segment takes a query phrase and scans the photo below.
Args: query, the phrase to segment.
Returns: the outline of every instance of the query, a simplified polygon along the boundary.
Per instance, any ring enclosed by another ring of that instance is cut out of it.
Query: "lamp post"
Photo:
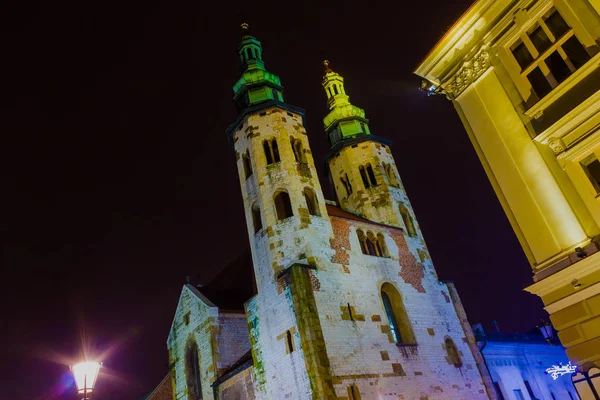
[[[101,363],[89,361],[85,361],[72,366],[71,366],[78,392],[78,394],[83,395],[83,400],[88,400],[93,391],[99,371],[102,365]]]
[[[538,327],[544,338],[548,343],[552,343],[552,341],[554,334],[552,325],[547,321],[542,320],[541,324]]]

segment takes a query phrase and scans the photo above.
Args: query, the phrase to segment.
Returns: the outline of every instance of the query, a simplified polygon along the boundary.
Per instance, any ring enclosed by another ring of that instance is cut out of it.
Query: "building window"
[[[600,193],[600,162],[594,154],[591,154],[584,159],[580,163],[590,182],[593,186],[596,192],[596,193]]]
[[[556,400],[556,398],[553,392],[550,393],[553,400]]]
[[[377,181],[374,172],[370,163],[368,163],[366,168],[369,179],[372,186],[377,186]]]
[[[306,163],[306,159],[305,154],[303,150],[302,141],[293,137],[290,137],[290,140],[295,159],[296,162],[301,163]]]
[[[316,216],[320,216],[320,214],[318,202],[317,197],[315,193],[311,188],[307,187],[306,187],[303,192],[309,213],[311,215]]]
[[[529,81],[539,100],[567,78],[590,59],[590,55],[575,35],[572,29],[556,9],[552,8],[546,15],[527,31],[525,35],[511,47],[513,56],[521,67],[521,75]]]
[[[186,326],[189,325],[190,321],[190,312],[189,312],[185,314],[183,318],[184,323]]]
[[[278,220],[283,220],[293,216],[293,213],[290,198],[288,193],[284,191],[280,191],[275,195],[274,200]]]
[[[396,180],[396,175],[391,164],[383,163],[383,166],[390,185],[394,187],[399,187],[399,184],[397,178]]]
[[[364,166],[360,165],[362,166],[359,166],[359,171],[365,188],[369,188],[370,186],[369,180],[366,173]]]
[[[245,154],[243,154],[242,158],[245,176],[245,179],[247,179],[253,174],[251,162],[249,154],[249,153],[248,149]]]
[[[294,351],[294,347],[293,338],[292,334],[290,330],[287,330],[286,333],[286,338],[287,354],[291,353]]]
[[[202,400],[202,392],[200,372],[200,365],[199,360],[198,347],[195,341],[190,341],[186,349],[185,360],[186,383],[188,390],[188,400]]]
[[[361,400],[361,398],[359,390],[357,386],[356,385],[352,385],[348,387],[348,396],[349,400]]]
[[[517,400],[525,400],[525,399],[521,390],[519,389],[514,389],[513,391]],[[553,398],[555,397],[553,396],[552,396]]]
[[[347,174],[343,175],[345,176],[340,177],[341,182],[345,189],[348,197],[350,195],[353,193],[352,186],[349,179]]]
[[[500,387],[499,382],[493,382],[494,387],[497,395],[498,396],[498,400],[505,400],[505,399],[502,392]]]
[[[462,367],[463,363],[457,348],[453,340],[452,339],[447,337],[445,340],[445,348],[447,353],[448,361],[448,362],[452,364],[456,367],[458,368]]]
[[[524,383],[526,388],[529,395],[532,399],[535,399],[537,397],[534,394],[529,382],[526,380],[524,380]]]
[[[280,158],[278,148],[277,142],[275,138],[263,141],[263,146],[266,158],[267,166],[273,163],[280,162]]]
[[[381,255],[381,257],[389,257],[389,252],[383,234],[379,233],[377,236],[377,248],[378,248]]]
[[[383,283],[381,290],[381,294],[383,306],[387,317],[390,330],[391,337],[395,344],[400,344],[415,343],[414,335],[400,294],[394,286],[389,283]]]
[[[415,237],[417,234],[412,217],[411,216],[409,211],[406,206],[405,206],[401,203],[399,207],[399,210],[405,226],[407,232],[411,237]]]
[[[380,233],[376,236],[372,231],[368,231],[366,235],[362,230],[358,229],[357,234],[361,248],[362,254],[380,257],[389,257],[389,253],[386,245],[384,236]]]
[[[357,230],[357,234],[359,241],[362,253],[366,255],[370,254],[368,252],[366,241],[366,237],[363,231],[361,230]]]
[[[257,203],[255,202],[254,202],[251,208],[254,233],[255,233],[259,232],[262,228],[262,221],[261,216],[260,209]]]

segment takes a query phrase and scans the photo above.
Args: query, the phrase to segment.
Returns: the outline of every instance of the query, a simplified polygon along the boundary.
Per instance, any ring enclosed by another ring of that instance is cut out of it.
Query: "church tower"
[[[326,93],[330,112],[324,119],[325,130],[332,147],[327,160],[337,199],[343,209],[379,223],[403,228],[409,237],[417,238],[421,236],[416,220],[400,178],[390,147],[391,141],[372,134],[364,110],[351,104],[344,86],[344,78],[332,70],[328,61],[325,61],[325,74],[322,85]]]
[[[249,33],[248,24],[242,24],[243,36],[238,50],[242,66],[242,75],[234,86],[234,99],[239,114],[226,133],[235,150],[258,294],[246,303],[258,390],[271,398],[285,398],[290,393],[311,393],[319,398],[332,398],[332,388],[326,365],[316,358],[324,348],[311,286],[311,277],[317,261],[316,255],[329,246],[331,227],[304,124],[304,110],[284,102],[280,78],[266,69],[263,59],[261,43]]]

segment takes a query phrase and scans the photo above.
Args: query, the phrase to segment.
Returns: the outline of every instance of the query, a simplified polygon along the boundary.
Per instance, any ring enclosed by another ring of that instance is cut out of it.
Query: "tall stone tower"
[[[330,111],[324,119],[325,130],[332,146],[327,159],[336,196],[342,208],[375,222],[403,228],[409,237],[416,238],[421,236],[410,204],[399,175],[390,147],[391,142],[381,137],[371,134],[364,110],[351,104],[345,90],[343,77],[331,69],[329,61],[325,61],[325,74],[322,84],[327,96]]]
[[[234,86],[235,100],[239,113],[237,118],[227,131],[235,150],[250,241],[258,294],[246,304],[256,369],[258,389],[273,398],[285,398],[289,393],[313,395],[319,398],[332,398],[333,388],[326,362],[319,358],[325,351],[311,288],[311,276],[317,259],[329,245],[329,238],[332,232],[320,184],[304,126],[304,110],[283,102],[283,89],[279,77],[265,69],[260,42],[248,33],[248,26],[244,23],[242,40],[238,49],[242,64],[243,74]],[[288,288],[293,275],[294,292]],[[278,350],[284,344],[286,357]]]
[[[600,387],[600,294],[600,101],[600,0],[537,1],[477,0],[430,52],[414,72],[425,79],[423,87],[432,93],[443,94],[451,101],[460,118],[533,270],[533,283],[526,290],[540,297],[571,359],[587,374],[595,375],[596,387]],[[584,377],[578,376],[581,394],[593,391]]]

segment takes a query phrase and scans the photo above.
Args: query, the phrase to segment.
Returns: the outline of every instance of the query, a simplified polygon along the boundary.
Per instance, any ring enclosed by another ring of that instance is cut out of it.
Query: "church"
[[[207,286],[184,285],[167,340],[170,373],[147,399],[344,399],[348,400],[393,399],[419,400],[450,399],[489,399],[491,383],[454,285],[438,279],[418,224],[404,188],[391,151],[391,141],[372,133],[364,110],[351,103],[342,78],[326,61],[322,84],[330,110],[323,123],[331,148],[326,158],[327,172],[336,200],[325,200],[305,128],[305,110],[285,102],[280,78],[265,68],[261,43],[251,35],[245,23],[238,51],[243,72],[233,88],[238,115],[227,130],[227,137],[235,154],[251,251],[234,262]]]

